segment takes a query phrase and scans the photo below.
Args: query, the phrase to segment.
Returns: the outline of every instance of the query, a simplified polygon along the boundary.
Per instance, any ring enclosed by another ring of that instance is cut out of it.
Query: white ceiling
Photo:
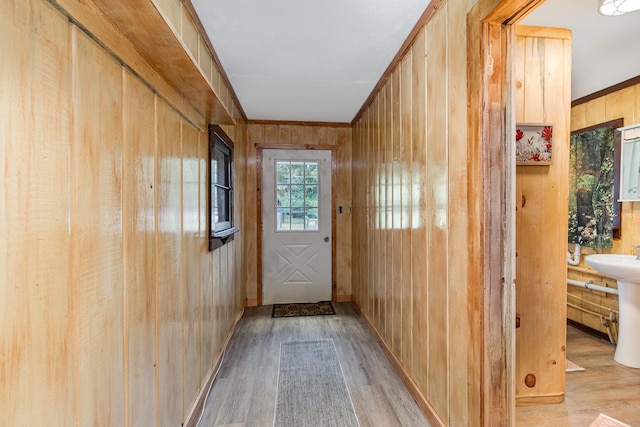
[[[327,122],[350,122],[354,117],[426,8],[431,0],[191,0],[246,114],[248,119]],[[640,12],[616,17],[604,17],[597,12],[597,0],[548,0],[520,23],[526,25],[568,28],[573,34],[572,99],[576,99],[636,76],[640,75]]]
[[[598,0],[547,0],[519,24],[565,28],[572,30],[572,85],[571,96],[574,100],[640,75],[640,12],[613,17],[603,16],[597,12]]]
[[[354,117],[426,8],[431,0],[191,0],[248,118],[256,120],[317,121],[324,122],[350,122]]]

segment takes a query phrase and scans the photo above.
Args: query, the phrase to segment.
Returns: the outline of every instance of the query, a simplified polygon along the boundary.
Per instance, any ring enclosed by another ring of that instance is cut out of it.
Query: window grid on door
[[[318,175],[319,161],[276,161],[276,231],[318,231],[319,227],[318,208],[318,196],[319,192]]]

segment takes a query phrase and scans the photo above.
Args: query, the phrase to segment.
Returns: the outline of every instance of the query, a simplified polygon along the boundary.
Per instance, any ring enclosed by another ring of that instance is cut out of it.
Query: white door
[[[294,150],[264,149],[263,154],[262,198],[263,246],[263,304],[327,301],[331,299],[331,249],[331,150]]]

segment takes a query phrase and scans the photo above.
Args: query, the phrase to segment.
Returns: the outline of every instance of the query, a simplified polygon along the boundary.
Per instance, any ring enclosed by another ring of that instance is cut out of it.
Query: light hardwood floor
[[[394,371],[368,328],[350,303],[333,303],[337,315],[272,319],[270,306],[247,308],[237,327],[206,403],[199,427],[228,426],[273,426],[280,342],[330,338],[334,340],[347,385],[361,426],[430,426],[424,416]]]
[[[616,363],[613,359],[615,347],[572,327],[567,327],[567,358],[585,368],[586,371],[568,372],[566,378],[566,389],[565,402],[557,404],[520,407],[516,409],[517,427],[549,426],[560,427],[587,427],[601,413],[633,426],[640,426],[640,369],[629,368]]]

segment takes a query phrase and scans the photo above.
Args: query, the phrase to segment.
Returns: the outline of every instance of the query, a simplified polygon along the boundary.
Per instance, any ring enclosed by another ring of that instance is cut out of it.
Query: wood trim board
[[[350,128],[352,123],[334,122],[327,122],[305,121],[293,121],[271,120],[248,120],[246,124],[255,125],[275,125],[298,126],[311,126],[334,127],[345,127]]]

